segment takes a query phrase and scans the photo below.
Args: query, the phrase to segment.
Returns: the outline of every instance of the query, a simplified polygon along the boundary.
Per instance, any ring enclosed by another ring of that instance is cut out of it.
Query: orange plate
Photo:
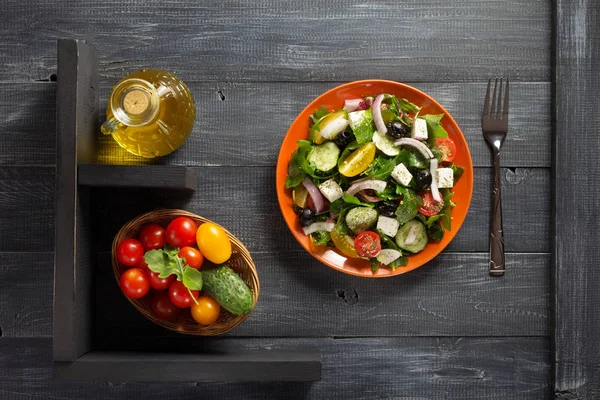
[[[347,83],[330,90],[314,100],[302,111],[292,124],[283,141],[278,158],[276,176],[276,187],[279,204],[286,223],[298,242],[312,255],[327,266],[347,274],[372,278],[386,277],[402,274],[420,267],[438,255],[452,240],[461,226],[467,214],[472,195],[473,181],[473,170],[471,158],[467,143],[459,127],[450,114],[430,96],[410,86],[396,82],[381,80],[366,80]],[[422,252],[408,257],[408,264],[393,271],[387,268],[381,268],[373,275],[368,260],[348,258],[327,247],[313,245],[309,237],[304,234],[293,209],[291,189],[285,189],[288,165],[292,152],[296,150],[298,140],[307,139],[310,125],[310,116],[323,105],[330,109],[341,109],[345,100],[380,93],[388,93],[405,98],[422,107],[421,114],[445,114],[441,122],[457,146],[455,164],[464,168],[464,174],[455,186],[453,200],[457,205],[452,211],[452,230],[446,233],[440,243],[429,243]]]

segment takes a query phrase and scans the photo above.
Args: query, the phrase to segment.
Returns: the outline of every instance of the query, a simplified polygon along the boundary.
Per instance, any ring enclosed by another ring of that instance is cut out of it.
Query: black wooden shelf
[[[197,173],[192,169],[187,167],[164,165],[138,166],[120,165],[91,164],[80,164],[78,167],[78,185],[97,187],[119,187],[152,188],[195,190],[197,186]]]
[[[94,279],[97,260],[91,225],[91,210],[94,204],[90,191],[93,187],[124,187],[196,190],[197,178],[194,170],[186,167],[157,165],[145,166],[121,166],[97,164],[96,141],[99,134],[98,81],[98,59],[94,51],[82,41],[61,38],[58,43],[57,138],[56,217],[54,289],[53,342],[54,373],[57,378],[69,380],[160,381],[304,381],[320,380],[321,375],[320,353],[308,351],[300,353],[281,350],[255,349],[241,353],[234,348],[220,353],[195,352],[187,353],[173,353],[168,342],[146,337],[153,342],[152,351],[125,352],[103,347],[94,347],[94,306],[105,291],[96,289]],[[204,341],[210,349],[210,339],[197,337],[193,340]]]

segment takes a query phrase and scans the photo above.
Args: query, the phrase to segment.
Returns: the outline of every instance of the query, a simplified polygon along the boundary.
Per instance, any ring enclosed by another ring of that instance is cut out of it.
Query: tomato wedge
[[[340,235],[335,229],[330,232],[330,234],[332,241],[338,250],[345,256],[351,258],[359,258],[358,254],[354,246],[353,241],[351,237],[347,235]]]
[[[339,173],[347,177],[353,177],[365,171],[373,161],[375,157],[377,149],[373,142],[369,142],[360,147],[352,153],[343,161],[339,167]]]
[[[434,200],[431,191],[420,191],[419,194],[423,200],[423,204],[417,206],[418,212],[425,216],[429,217],[437,214],[444,208],[444,202],[442,198],[439,202]]]
[[[364,257],[372,258],[377,256],[381,251],[381,244],[379,235],[377,233],[370,231],[365,231],[357,236],[354,241],[354,246],[359,256]]]
[[[442,154],[442,162],[451,162],[455,159],[456,155],[456,146],[453,140],[449,138],[437,138],[436,141],[436,146]]]

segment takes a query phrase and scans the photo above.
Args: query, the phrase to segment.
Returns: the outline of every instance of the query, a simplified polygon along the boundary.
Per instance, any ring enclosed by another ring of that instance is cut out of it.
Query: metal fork
[[[490,147],[493,155],[494,175],[493,206],[492,223],[490,235],[490,248],[489,274],[492,276],[500,276],[504,275],[505,269],[505,261],[503,231],[501,195],[500,164],[500,149],[508,131],[509,82],[507,78],[504,89],[504,101],[502,106],[503,83],[503,79],[496,79],[493,90],[491,108],[489,106],[491,83],[491,78],[488,82],[487,90],[485,98],[482,120],[482,129],[484,138]],[[496,93],[498,93],[496,103]]]

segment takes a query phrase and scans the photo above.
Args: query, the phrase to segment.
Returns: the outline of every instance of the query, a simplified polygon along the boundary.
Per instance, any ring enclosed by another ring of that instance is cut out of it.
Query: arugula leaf
[[[173,271],[170,265],[170,257],[161,249],[154,249],[156,250],[151,250],[145,253],[144,260],[148,266],[151,271],[158,273],[160,278],[166,278],[171,275]]]
[[[397,246],[394,240],[389,237],[379,229],[376,229],[376,232],[379,236],[381,241],[382,247],[382,248],[386,248],[395,250],[401,252],[401,251]]]
[[[312,233],[310,236],[313,243],[318,246],[327,246],[331,239],[330,233],[326,231],[319,231]]]
[[[349,114],[349,124],[355,136],[357,143],[361,145],[368,142],[372,140],[373,134],[375,130],[374,125],[372,113],[371,109],[366,109],[368,110],[356,111]]]
[[[405,166],[409,166],[410,162],[411,152],[406,149],[402,149],[398,155],[394,158],[394,163],[397,165],[401,163],[405,164]]]
[[[315,110],[315,111],[313,115],[311,115],[311,119],[312,119],[314,123],[316,123],[324,117],[328,115],[330,113],[324,105],[323,105],[319,108],[321,109]]]
[[[389,264],[386,266],[389,268],[393,271],[398,267],[406,265],[408,262],[409,261],[407,257],[402,256],[400,257]]]
[[[396,165],[394,159],[390,159],[382,156],[377,156],[375,159],[362,174],[368,177],[373,179],[386,180],[391,174]]]
[[[381,263],[375,258],[370,258],[369,260],[371,267],[371,269],[373,273],[377,272],[380,267]]]
[[[443,127],[440,121],[443,118],[444,114],[438,114],[436,115],[431,114],[420,116],[418,117],[426,121],[428,130],[428,140],[432,145],[437,138],[448,137],[448,133]]]
[[[304,140],[297,141],[298,147],[292,154],[288,168],[288,175],[286,179],[285,187],[290,188],[295,187],[302,182],[308,173],[307,169],[310,170],[314,175],[314,171],[308,162],[307,158],[312,148],[311,142]]]
[[[346,203],[359,206],[363,206],[371,208],[375,207],[374,206],[374,204],[366,203],[363,202],[355,196],[347,194],[343,196],[343,201]]]
[[[461,167],[456,166],[455,164],[451,164],[450,167],[453,171],[453,175],[454,183],[456,183],[464,173],[464,169]]]
[[[203,283],[202,274],[201,272],[193,268],[189,267],[184,269],[182,282],[188,289],[193,290],[202,290]]]
[[[378,197],[383,200],[395,200],[399,198],[400,198],[401,194],[397,193],[397,189],[396,188],[398,185],[390,180],[388,180],[386,187],[383,192],[376,192],[377,197]]]
[[[402,200],[399,205],[396,211],[396,218],[398,222],[402,225],[411,220],[417,216],[418,212],[417,206],[422,203],[421,198],[415,192],[408,188],[404,188],[400,186],[397,186],[397,192],[399,191],[403,196]]]
[[[435,241],[441,241],[444,235],[444,229],[438,224],[436,223],[427,228],[428,237]]]
[[[426,161],[423,156],[419,153],[411,151],[408,151],[409,155],[409,159],[408,164],[409,167],[413,167],[421,169],[426,169],[428,166]]]
[[[343,235],[348,234],[350,230],[345,221],[345,217],[349,210],[355,207],[354,205],[349,204],[345,203],[345,205],[341,210],[339,213],[336,225],[334,229],[340,234]]]
[[[400,110],[405,113],[414,114],[420,111],[420,107],[419,107],[413,103],[404,98],[399,98],[398,101]]]
[[[444,214],[440,213],[432,216],[428,218],[427,219],[424,223],[428,228],[430,227],[437,221],[444,216],[442,215]]]
[[[165,245],[163,249],[163,250],[168,257],[172,258],[177,256],[180,250],[179,248],[171,246],[172,245],[166,244]]]
[[[440,212],[443,215],[441,219],[441,225],[445,230],[450,231],[451,229],[451,212],[450,208],[454,206],[454,204],[451,200],[454,193],[449,189],[440,189],[440,193],[442,194],[444,202],[444,206]]]

